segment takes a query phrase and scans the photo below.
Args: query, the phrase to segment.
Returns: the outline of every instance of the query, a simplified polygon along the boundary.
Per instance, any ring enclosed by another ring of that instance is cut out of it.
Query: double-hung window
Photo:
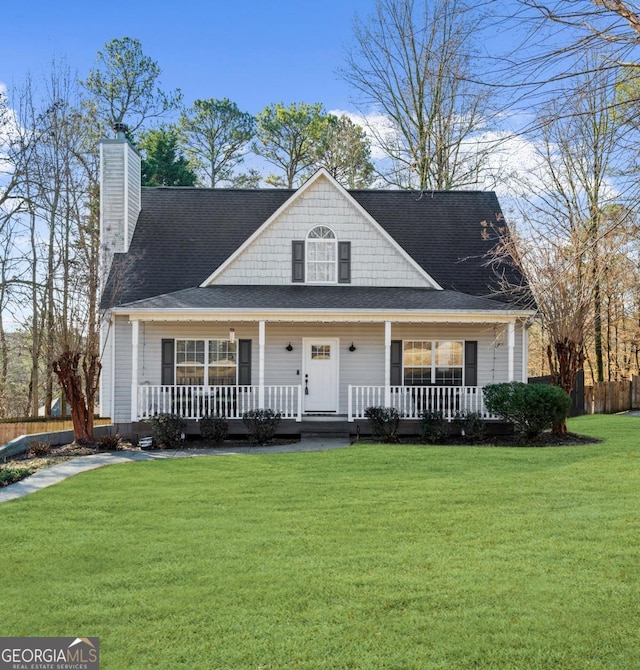
[[[317,226],[311,230],[308,234],[306,242],[306,277],[308,283],[336,283],[337,279],[337,241],[335,235],[331,229],[326,226]]]
[[[404,384],[410,386],[435,385],[445,385],[449,386],[462,385],[463,381],[463,357],[464,345],[462,341],[434,341],[408,340],[403,343],[403,372]]]
[[[291,283],[324,284],[350,284],[352,280],[351,265],[352,256],[351,251],[351,240],[338,240],[333,230],[327,226],[319,225],[311,229],[304,240],[292,240],[291,273]]]
[[[176,343],[176,372],[175,379],[177,385],[235,385],[237,381],[237,368],[236,343],[228,340],[213,340],[178,339]]]

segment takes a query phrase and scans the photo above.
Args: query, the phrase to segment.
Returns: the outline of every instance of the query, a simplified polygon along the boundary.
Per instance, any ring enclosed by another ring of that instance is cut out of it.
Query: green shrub
[[[560,387],[541,384],[527,384],[519,382],[510,382],[488,385],[483,390],[486,408],[489,412],[496,414],[514,424],[515,429],[519,434],[528,439],[534,438],[543,431],[552,427],[555,422],[560,421],[567,417],[571,404],[570,396]]]
[[[219,444],[223,442],[227,436],[228,432],[228,422],[225,416],[215,415],[211,416],[207,415],[200,420],[200,432],[203,439],[213,444]]]
[[[399,440],[397,433],[401,416],[397,409],[392,407],[376,406],[366,407],[364,415],[368,420],[374,437],[382,442],[389,443],[397,443]]]
[[[244,423],[248,430],[248,438],[251,443],[256,444],[266,444],[272,440],[276,435],[281,418],[281,414],[271,409],[257,409],[244,412],[242,418]]]
[[[183,432],[186,427],[186,423],[182,417],[174,414],[159,414],[149,419],[155,443],[161,448],[176,448],[181,446],[183,438]]]
[[[472,443],[481,442],[486,437],[486,424],[480,413],[474,412],[466,412],[462,411],[457,413],[454,419],[456,423],[460,426],[461,435],[466,442]]]
[[[50,454],[52,448],[50,444],[46,442],[38,440],[32,440],[29,444],[28,456],[32,458],[35,457],[44,457]]]
[[[31,474],[31,472],[28,468],[6,467],[0,467],[0,487],[4,487],[21,480],[25,478]]]
[[[121,439],[119,433],[114,435],[104,435],[97,439],[96,444],[99,451],[110,451],[121,450],[122,446]]]
[[[441,443],[445,441],[449,434],[447,424],[441,411],[424,410],[420,414],[420,435],[422,441],[432,444]]]

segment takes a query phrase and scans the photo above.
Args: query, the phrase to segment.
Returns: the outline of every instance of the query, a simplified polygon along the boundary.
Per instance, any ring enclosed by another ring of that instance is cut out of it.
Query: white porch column
[[[522,382],[527,383],[528,381],[528,330],[527,325],[523,320],[522,325]]]
[[[385,321],[384,341],[385,353],[385,360],[384,369],[385,381],[384,398],[385,406],[389,407],[391,403],[390,378],[391,364],[391,321]]]
[[[508,381],[511,382],[515,380],[514,374],[515,348],[515,322],[509,322],[508,325]]]
[[[264,409],[264,401],[265,400],[264,383],[265,353],[266,332],[265,325],[265,321],[259,321],[259,362],[258,373],[259,395],[259,407]]]
[[[131,329],[132,345],[131,376],[131,421],[133,422],[137,421],[138,408],[137,403],[138,379],[137,381],[138,371],[138,359],[139,337],[139,322],[138,319],[131,321],[132,331]]]
[[[115,402],[116,394],[115,390],[116,368],[116,323],[115,316],[111,315],[110,322],[110,330],[109,335],[111,339],[110,352],[111,359],[110,374],[110,416],[115,423]]]

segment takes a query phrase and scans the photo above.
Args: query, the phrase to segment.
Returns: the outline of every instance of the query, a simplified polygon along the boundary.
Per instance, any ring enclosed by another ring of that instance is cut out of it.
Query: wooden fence
[[[52,419],[48,421],[17,421],[9,423],[0,423],[0,446],[22,435],[54,432],[73,429],[73,424],[71,420]],[[93,420],[95,426],[102,425],[107,425],[111,423],[111,419],[107,418],[97,418]]]
[[[585,399],[584,408],[586,413],[595,414],[609,414],[634,409],[640,409],[640,376],[632,376],[631,381],[599,382],[591,386],[585,386]]]

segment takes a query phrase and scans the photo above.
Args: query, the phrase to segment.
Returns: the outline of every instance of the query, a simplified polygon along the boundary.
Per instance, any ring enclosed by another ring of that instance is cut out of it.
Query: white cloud
[[[545,183],[541,170],[540,158],[535,143],[510,131],[488,131],[477,135],[464,144],[463,151],[471,157],[490,148],[486,161],[485,168],[475,188],[483,190],[495,190],[500,197],[510,197],[522,190],[522,184],[530,179],[532,175],[538,175],[538,187]],[[392,139],[395,131],[390,121],[385,115],[377,113],[366,115],[338,109],[329,112],[337,116],[345,115],[364,129],[372,145],[372,157],[374,161],[380,162],[387,158],[387,154],[381,149],[378,141],[380,137]],[[510,118],[506,116],[503,120],[506,127],[512,126]]]

